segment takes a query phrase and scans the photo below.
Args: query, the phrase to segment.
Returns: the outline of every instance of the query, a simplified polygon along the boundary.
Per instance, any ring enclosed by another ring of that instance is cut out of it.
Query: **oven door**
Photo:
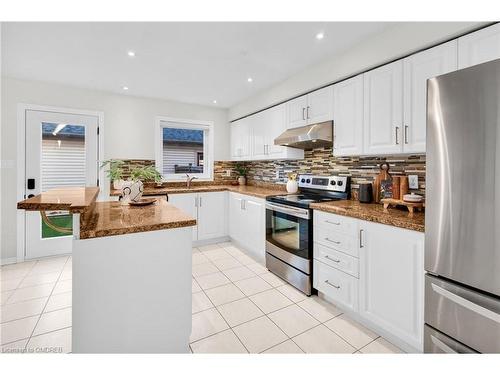
[[[282,205],[268,202],[266,205],[266,251],[272,255],[300,270],[308,274],[310,273],[312,254],[312,223],[309,210],[305,209]]]

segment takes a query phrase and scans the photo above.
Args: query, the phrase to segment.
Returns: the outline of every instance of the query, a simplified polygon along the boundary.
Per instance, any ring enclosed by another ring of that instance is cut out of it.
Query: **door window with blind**
[[[213,137],[211,124],[207,123],[201,123],[189,122],[185,120],[178,120],[174,121],[160,120],[158,128],[156,130],[157,134],[156,157],[156,167],[162,174],[166,180],[171,180],[186,179],[186,174],[201,179],[212,179],[213,161],[211,154],[213,147]]]

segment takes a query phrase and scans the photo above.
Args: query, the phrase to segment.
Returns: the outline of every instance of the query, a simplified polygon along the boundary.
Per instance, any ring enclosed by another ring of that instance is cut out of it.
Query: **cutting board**
[[[391,178],[389,171],[390,167],[388,163],[385,162],[380,165],[380,172],[375,178],[373,186],[374,188],[374,200],[376,203],[380,203],[380,198],[381,200],[380,193],[381,181],[386,180]]]

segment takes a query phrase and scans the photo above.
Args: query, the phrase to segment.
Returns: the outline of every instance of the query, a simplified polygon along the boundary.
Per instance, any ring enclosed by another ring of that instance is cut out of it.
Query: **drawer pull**
[[[331,258],[327,255],[324,256],[324,257],[334,262],[339,263],[340,261],[341,260]]]
[[[326,238],[325,239],[325,240],[330,242],[333,243],[337,244],[337,245],[341,243],[340,241],[330,240],[332,239]]]
[[[340,286],[335,285],[329,282],[329,280],[325,280],[324,282],[329,285],[337,289],[340,289]]]
[[[334,222],[327,220],[324,222],[335,225],[339,225],[342,223],[336,222]]]

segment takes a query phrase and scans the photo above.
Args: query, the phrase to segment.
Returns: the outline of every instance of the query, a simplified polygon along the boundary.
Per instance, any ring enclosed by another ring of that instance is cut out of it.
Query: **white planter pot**
[[[121,180],[117,180],[113,181],[113,188],[116,190],[121,190],[124,182],[124,180],[120,179]]]
[[[286,184],[286,188],[288,193],[296,193],[298,190],[298,182],[295,180],[288,180]]]
[[[246,177],[242,176],[240,176],[239,178],[238,176],[238,181],[239,185],[246,185]]]
[[[138,201],[142,198],[144,187],[143,188],[143,183],[140,181],[132,182],[134,181],[124,181],[122,187],[122,202],[125,204],[129,202],[130,201]]]

